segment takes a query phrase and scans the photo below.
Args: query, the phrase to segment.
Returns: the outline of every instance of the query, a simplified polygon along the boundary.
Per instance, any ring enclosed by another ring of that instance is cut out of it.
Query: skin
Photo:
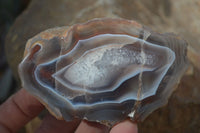
[[[22,89],[13,95],[5,102],[0,106],[0,133],[14,133],[19,131],[24,125],[30,121],[40,113],[44,108],[44,106],[35,98],[29,94],[26,90]],[[59,133],[109,133],[107,132],[114,133],[137,133],[137,125],[134,123],[128,120],[122,122],[114,126],[113,128],[109,129],[105,126],[98,123],[90,122],[84,120],[80,121],[81,120],[76,120],[69,122],[67,122],[63,120],[58,120],[48,113],[44,118],[40,126],[35,132],[36,133],[57,133],[59,130]]]

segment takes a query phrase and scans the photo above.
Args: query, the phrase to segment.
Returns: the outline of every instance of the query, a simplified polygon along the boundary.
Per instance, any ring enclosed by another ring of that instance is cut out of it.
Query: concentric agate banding
[[[83,24],[79,24],[69,27],[63,27],[51,29],[43,32],[28,41],[26,47],[24,58],[19,67],[19,71],[23,87],[38,98],[41,102],[45,104],[49,111],[53,113],[58,118],[63,118],[68,121],[77,118],[86,119],[92,121],[98,121],[105,124],[114,124],[129,117],[134,120],[142,120],[151,112],[165,103],[177,84],[187,66],[186,56],[187,43],[175,35],[169,34],[162,34],[156,33],[133,21],[121,19],[95,19]]]

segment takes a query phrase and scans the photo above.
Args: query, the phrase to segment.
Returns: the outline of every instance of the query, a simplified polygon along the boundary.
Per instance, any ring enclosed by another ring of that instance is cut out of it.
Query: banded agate
[[[108,125],[112,125],[125,119],[129,118],[134,121],[141,121],[153,111],[159,107],[167,103],[169,97],[175,88],[183,74],[187,66],[186,52],[187,48],[187,43],[179,37],[173,34],[163,34],[157,33],[133,21],[121,19],[95,19],[82,24],[77,24],[70,27],[60,27],[47,30],[37,35],[28,41],[26,47],[24,57],[19,66],[19,72],[23,87],[33,95],[38,98],[55,117],[59,119],[65,119],[67,122],[76,118],[99,122]]]

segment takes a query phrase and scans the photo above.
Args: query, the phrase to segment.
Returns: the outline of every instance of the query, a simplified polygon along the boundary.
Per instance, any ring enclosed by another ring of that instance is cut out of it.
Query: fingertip
[[[37,99],[24,89],[22,89],[19,91],[15,94],[14,94],[12,98],[13,98],[13,100],[15,103],[24,114],[30,117],[31,118],[32,118],[38,115],[44,108],[44,107]]]
[[[5,128],[3,129],[8,129],[13,132],[16,132],[22,127],[29,121],[39,114],[43,109],[44,107],[38,100],[29,94],[26,90],[22,89],[13,95],[6,101],[0,106],[0,126],[3,127]],[[2,127],[1,129],[0,127],[0,133],[1,131]]]
[[[138,131],[137,124],[132,122],[133,121],[127,120],[124,121],[116,125],[111,129],[110,133],[123,133],[121,132],[126,133],[138,133]]]
[[[47,114],[44,118],[40,126],[36,131],[35,133],[59,133],[57,132],[61,133],[65,133],[67,132],[71,133],[75,131],[80,122],[80,120],[76,119],[72,121],[66,122],[68,121],[62,120],[57,120],[56,118],[49,114]]]
[[[96,122],[91,122],[84,120],[82,120],[82,121],[77,129],[75,133],[105,133],[109,132],[109,128],[104,125],[101,124]]]

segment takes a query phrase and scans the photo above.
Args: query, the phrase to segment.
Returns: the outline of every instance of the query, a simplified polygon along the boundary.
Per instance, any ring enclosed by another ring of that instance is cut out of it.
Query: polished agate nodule
[[[40,100],[47,108],[51,113],[59,119],[63,118],[68,121],[72,120],[75,118],[86,119],[90,121],[96,121],[108,125],[112,125],[129,117],[133,120],[138,121],[143,120],[150,112],[167,103],[168,98],[176,86],[185,70],[187,65],[186,56],[186,52],[187,46],[186,42],[175,35],[171,34],[161,34],[154,32],[147,28],[133,21],[118,19],[95,19],[83,24],[79,24],[69,27],[63,27],[51,29],[43,32],[34,37],[27,42],[24,58],[19,67],[19,71],[23,87]]]

